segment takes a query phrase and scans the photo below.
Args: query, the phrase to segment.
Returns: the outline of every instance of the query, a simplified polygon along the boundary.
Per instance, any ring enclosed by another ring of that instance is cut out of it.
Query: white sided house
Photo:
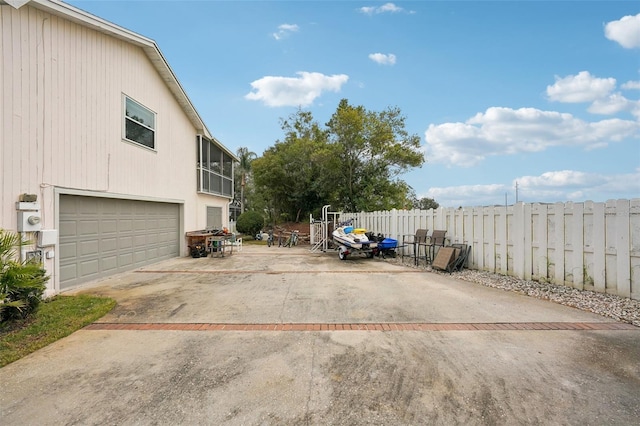
[[[99,278],[169,258],[188,255],[185,232],[208,228],[229,227],[229,204],[233,198],[233,165],[237,158],[210,133],[154,41],[113,24],[57,0],[0,0],[0,228],[19,233],[32,242],[23,249],[22,258],[41,257],[50,278],[46,294],[51,295]]]

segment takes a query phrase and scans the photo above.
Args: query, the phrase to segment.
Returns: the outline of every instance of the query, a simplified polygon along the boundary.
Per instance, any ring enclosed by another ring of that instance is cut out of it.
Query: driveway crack
[[[282,323],[283,321],[283,314],[285,307],[287,301],[289,296],[292,285],[291,281],[288,286],[287,290],[282,302],[281,310],[279,316],[279,322]]]

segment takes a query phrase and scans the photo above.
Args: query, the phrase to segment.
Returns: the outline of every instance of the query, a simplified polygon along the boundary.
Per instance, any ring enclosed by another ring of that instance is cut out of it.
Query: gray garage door
[[[68,195],[60,195],[59,236],[60,282],[61,289],[73,287],[85,282],[152,263],[179,255],[179,204]]]

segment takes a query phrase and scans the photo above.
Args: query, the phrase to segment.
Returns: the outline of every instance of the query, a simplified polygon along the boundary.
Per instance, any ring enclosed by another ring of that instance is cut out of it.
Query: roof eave
[[[213,136],[198,113],[173,71],[154,40],[148,38],[58,0],[0,0],[0,4],[8,4],[16,8],[27,4],[57,16],[62,16],[74,22],[108,35],[125,41],[141,47],[195,128],[197,132],[215,140],[221,147],[237,161],[237,157],[232,152]]]

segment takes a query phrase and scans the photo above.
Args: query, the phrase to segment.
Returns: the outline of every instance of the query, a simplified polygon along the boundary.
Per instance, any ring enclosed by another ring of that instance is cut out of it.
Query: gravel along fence
[[[565,286],[522,279],[483,271],[465,269],[460,272],[454,272],[451,276],[461,280],[477,283],[486,286],[516,292],[539,299],[548,300],[561,304],[597,314],[640,327],[640,301],[614,295],[584,290],[580,290]],[[449,275],[449,273],[432,270],[431,272]],[[402,262],[399,256],[391,261]],[[405,266],[411,266],[404,261]]]
[[[640,327],[640,301],[609,294],[575,289],[565,286],[520,279],[513,277],[490,273],[485,271],[465,270],[454,274],[455,278],[480,284],[490,287],[513,291],[529,296],[552,301],[564,305],[587,311]]]

